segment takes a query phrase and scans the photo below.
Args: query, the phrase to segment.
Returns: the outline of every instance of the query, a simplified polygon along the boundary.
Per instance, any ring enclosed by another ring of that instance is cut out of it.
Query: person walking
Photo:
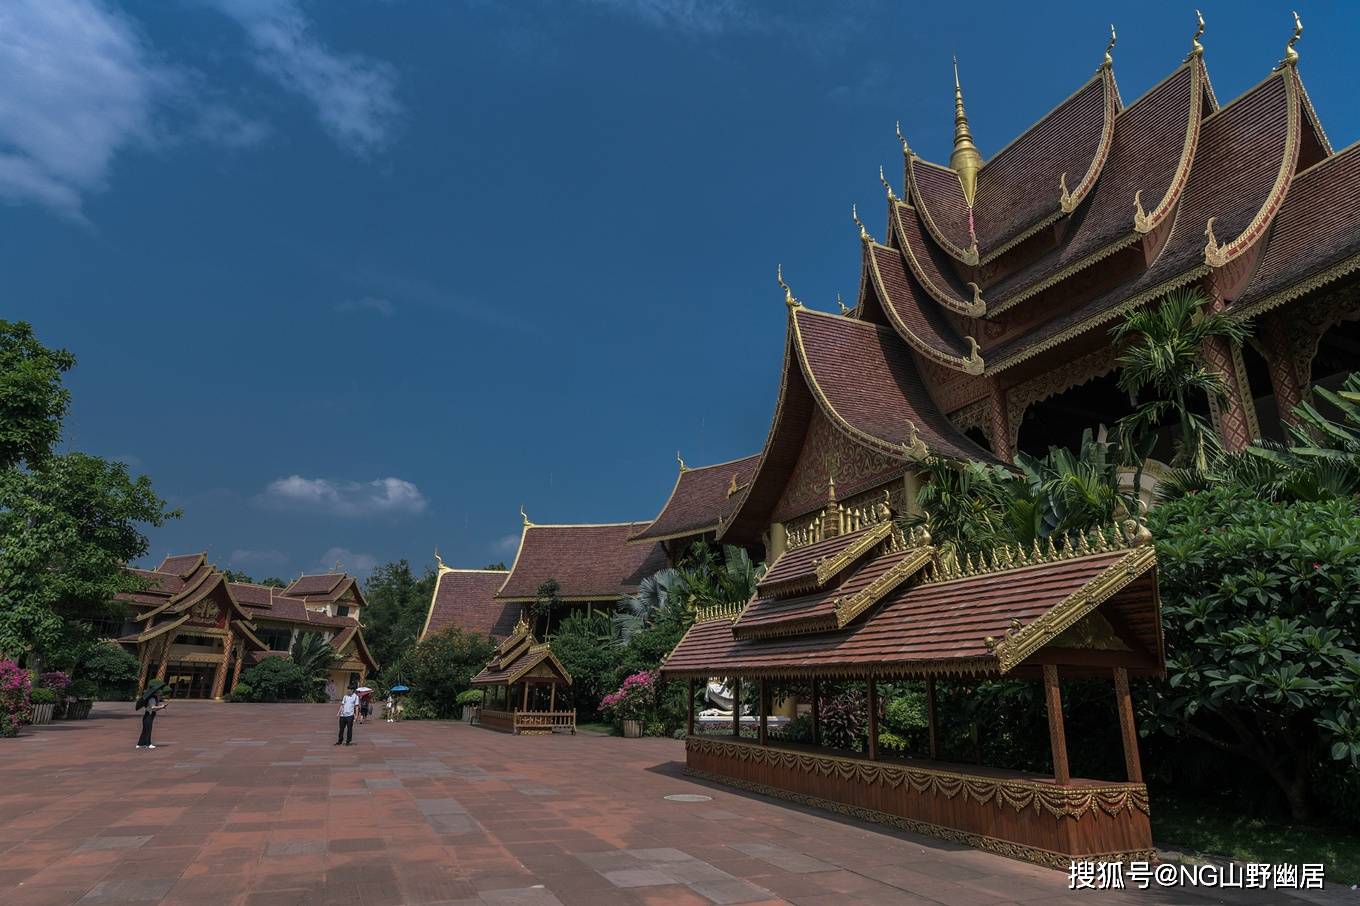
[[[137,749],[153,749],[157,748],[152,742],[152,731],[155,717],[157,712],[167,706],[162,697],[162,691],[166,684],[160,680],[154,680],[138,698],[135,705],[136,710],[144,710],[141,733],[137,745]]]
[[[371,712],[372,689],[368,687],[360,687],[356,690],[359,696],[359,724],[365,724],[370,716]]]
[[[338,713],[339,723],[339,731],[336,745],[351,745],[355,718],[355,713],[359,703],[359,696],[352,687],[342,699]]]

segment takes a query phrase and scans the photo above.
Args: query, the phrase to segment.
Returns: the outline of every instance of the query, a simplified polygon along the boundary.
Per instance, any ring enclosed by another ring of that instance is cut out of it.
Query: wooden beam
[[[938,755],[937,705],[936,700],[936,682],[934,676],[926,678],[926,699],[928,730],[928,753],[931,760],[938,760]]]
[[[820,745],[819,680],[815,677],[811,679],[811,694],[812,700],[811,707],[812,729],[812,741],[813,745]]]
[[[868,756],[870,760],[877,760],[878,756],[877,738],[878,734],[878,700],[876,680],[872,678],[868,682]]]
[[[1058,670],[1055,665],[1047,664],[1043,666],[1046,703],[1055,779],[1059,785],[1066,785],[1070,783],[1070,772],[1068,763]]]
[[[694,735],[695,710],[696,679],[690,678],[688,682],[687,717],[687,735]]]
[[[759,744],[763,746],[768,743],[768,686],[767,681],[763,676],[759,681],[759,688],[758,692],[759,702]]]
[[[733,679],[732,694],[733,698],[732,721],[732,734],[735,738],[740,736],[740,705],[741,679],[738,677]]]
[[[1127,772],[1128,782],[1139,783],[1143,782],[1137,736],[1131,699],[1127,669],[1117,666],[1114,670],[1114,683],[1117,709],[1119,717]]]

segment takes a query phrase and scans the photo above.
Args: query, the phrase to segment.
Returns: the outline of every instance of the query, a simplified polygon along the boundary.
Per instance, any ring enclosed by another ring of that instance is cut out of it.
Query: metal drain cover
[[[681,802],[697,802],[712,801],[712,797],[698,794],[673,794],[663,797],[667,800]]]

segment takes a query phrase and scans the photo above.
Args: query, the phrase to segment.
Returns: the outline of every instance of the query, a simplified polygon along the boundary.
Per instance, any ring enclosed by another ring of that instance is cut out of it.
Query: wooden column
[[[1277,411],[1282,423],[1292,423],[1297,421],[1292,411],[1303,399],[1306,388],[1290,344],[1284,319],[1277,314],[1273,314],[1263,319],[1257,332],[1268,368]]]
[[[740,678],[733,679],[732,694],[733,698],[732,721],[732,733],[734,737],[740,737],[740,704],[741,682]]]
[[[210,697],[215,700],[219,700],[223,697],[228,671],[228,664],[234,642],[234,635],[229,630],[227,636],[223,640],[223,649],[222,656],[214,673],[214,679]]]
[[[235,653],[230,688],[226,691],[233,692],[239,680],[242,669],[245,650],[243,644],[238,644]]]
[[[769,709],[767,680],[762,677],[759,681],[758,697],[759,701],[759,745],[766,745],[768,741],[768,713]]]
[[[1137,736],[1129,686],[1127,668],[1117,666],[1114,670],[1114,682],[1117,712],[1119,716],[1128,780],[1134,783],[1143,783],[1143,778],[1141,768]]]
[[[819,712],[820,708],[819,701],[819,680],[814,677],[811,681],[811,690],[812,704],[811,708],[812,728],[812,741],[813,745],[820,745],[820,735]]]
[[[1253,401],[1242,392],[1243,377],[1237,369],[1231,342],[1222,337],[1208,337],[1203,340],[1201,354],[1208,369],[1217,372],[1222,378],[1224,397],[1220,400],[1211,398],[1211,411],[1217,415],[1217,429],[1225,449],[1231,452],[1239,452],[1247,447],[1253,439],[1252,425],[1255,420],[1248,412],[1248,406],[1254,406]]]
[[[550,687],[550,701],[549,712],[555,712],[555,696],[556,682],[554,681]]]
[[[695,708],[696,682],[692,677],[688,682],[687,717],[687,735],[694,735]]]
[[[165,638],[162,656],[159,663],[157,671],[157,679],[164,681],[167,679],[168,666],[173,639],[169,632],[163,638]]]
[[[1043,668],[1046,702],[1055,779],[1059,784],[1066,785],[1070,783],[1070,773],[1068,764],[1058,671],[1056,665],[1044,664]]]
[[[994,377],[988,380],[988,412],[992,451],[996,457],[1006,462],[1012,461],[1015,454],[1011,441],[1012,427],[1009,422],[1007,392],[1002,388],[998,379]]]
[[[926,698],[928,729],[928,749],[929,759],[938,760],[938,744],[936,698],[936,685],[934,676],[926,678]]]
[[[878,733],[878,700],[876,680],[872,678],[868,680],[868,759],[877,761],[878,755],[877,737]]]
[[[149,642],[144,642],[139,645],[139,656],[140,666],[138,680],[138,695],[146,687],[152,654],[151,653],[153,643]]]
[[[522,684],[523,686],[523,693],[521,710],[528,711],[529,682],[526,682]]]

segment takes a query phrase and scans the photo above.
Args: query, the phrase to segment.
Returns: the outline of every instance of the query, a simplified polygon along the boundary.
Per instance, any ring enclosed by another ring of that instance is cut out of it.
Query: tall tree
[[[434,590],[436,575],[430,568],[418,577],[413,573],[409,561],[402,559],[378,566],[366,581],[364,591],[368,606],[363,616],[366,642],[375,658],[381,665],[391,665],[414,646],[424,623]]]
[[[61,437],[61,421],[69,402],[69,393],[61,384],[61,377],[75,362],[69,352],[43,348],[27,323],[0,321],[0,653],[44,658],[63,666],[73,663],[83,647],[93,640],[93,620],[116,615],[122,609],[111,603],[116,594],[136,587],[136,580],[122,570],[123,563],[146,554],[148,544],[141,527],[158,526],[178,513],[168,511],[145,476],[132,477],[124,464],[76,452],[58,454],[52,449]]]

